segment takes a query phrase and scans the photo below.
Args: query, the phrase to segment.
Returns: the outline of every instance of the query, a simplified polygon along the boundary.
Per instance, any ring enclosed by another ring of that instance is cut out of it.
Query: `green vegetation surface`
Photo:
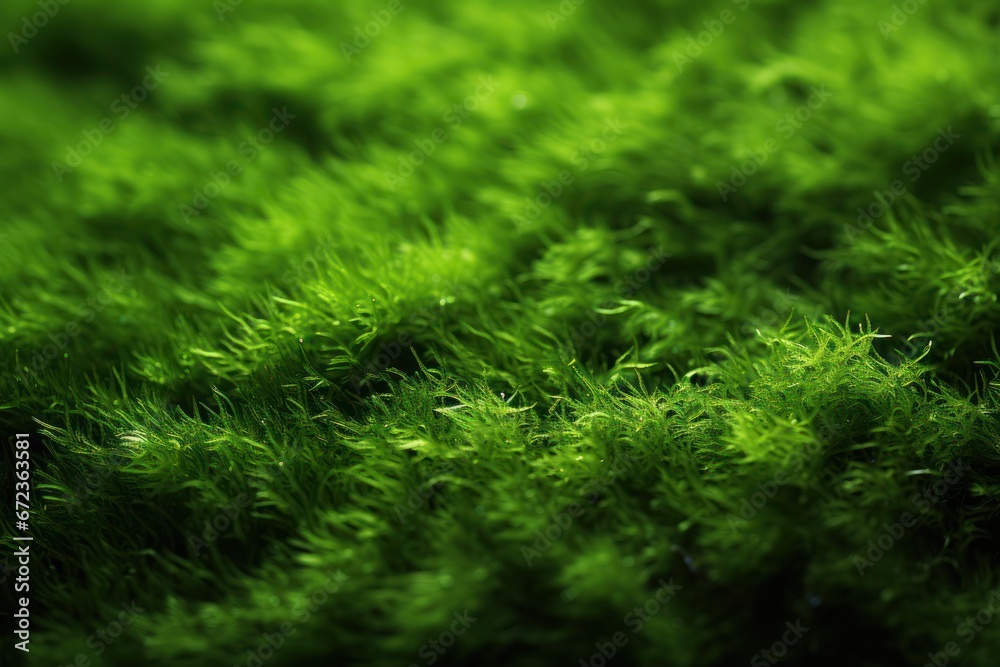
[[[0,15],[0,413],[3,440],[4,615],[16,608],[14,540],[15,433],[31,433],[31,647],[25,655],[5,633],[3,664],[103,666],[456,665],[854,665],[991,664],[1000,651],[1000,501],[1000,301],[1000,5],[984,0],[868,1],[680,0],[435,2],[4,0]]]

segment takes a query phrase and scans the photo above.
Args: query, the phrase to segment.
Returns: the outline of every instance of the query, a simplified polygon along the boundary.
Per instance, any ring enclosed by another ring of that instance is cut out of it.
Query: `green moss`
[[[1000,358],[993,335],[1000,321],[998,8],[987,2],[924,3],[892,31],[893,4],[766,1],[572,3],[407,3],[386,23],[380,5],[339,6],[303,0],[195,6],[166,0],[134,6],[110,1],[63,5],[34,36],[0,55],[0,143],[0,425],[6,434],[32,431],[32,650],[27,665],[70,664],[78,653],[95,665],[245,665],[267,636],[293,629],[265,664],[580,664],[621,631],[618,664],[724,665],[754,660],[798,620],[810,629],[784,660],[806,664],[919,664],[954,640],[966,665],[985,664],[1000,648],[992,627],[969,638],[967,624],[996,588]],[[143,610],[114,642],[90,639],[134,599]],[[0,7],[0,19],[16,35],[38,3],[16,0]],[[440,656],[429,643],[448,631],[459,615],[468,629]],[[121,104],[152,71],[166,73],[133,108]],[[666,584],[680,587],[656,613],[637,613]],[[375,11],[386,24],[360,49],[354,40]],[[12,488],[13,455],[0,476]],[[16,601],[8,577],[1,598]]]

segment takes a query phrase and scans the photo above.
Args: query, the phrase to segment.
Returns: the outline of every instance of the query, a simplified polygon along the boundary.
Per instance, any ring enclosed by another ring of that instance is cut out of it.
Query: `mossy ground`
[[[974,620],[1000,582],[999,352],[1000,232],[1000,6],[989,1],[893,2],[661,1],[360,3],[277,0],[228,3],[72,1],[0,55],[0,423],[6,438],[30,428],[34,469],[32,607],[31,665],[68,665],[80,654],[92,665],[251,665],[266,635],[295,630],[263,665],[600,665],[599,646],[625,636],[609,665],[736,665],[758,660],[797,622],[810,629],[781,655],[785,664],[920,665],[955,641],[960,665],[988,665],[1000,652],[1000,624]],[[112,643],[92,639],[133,599],[144,610]],[[21,36],[38,3],[7,0],[0,25]],[[464,613],[475,620],[445,651],[433,647]],[[13,498],[13,452],[2,467],[6,509]],[[672,580],[676,594],[636,613]],[[15,599],[9,576],[1,593],[7,609]]]

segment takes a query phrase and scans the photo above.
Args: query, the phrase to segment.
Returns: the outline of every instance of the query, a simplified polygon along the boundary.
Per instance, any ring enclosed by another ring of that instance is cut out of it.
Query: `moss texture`
[[[1000,8],[995,2],[678,0],[328,3],[310,0],[6,2],[0,8],[9,44],[0,49],[0,423],[5,437],[4,508],[13,501],[14,432],[32,432],[32,652],[3,651],[28,665],[289,665],[726,665],[743,664],[920,665],[944,655],[954,664],[987,665],[1000,651],[1000,627],[990,610],[1000,554],[1000,360],[995,341],[1000,293]],[[106,637],[124,606],[134,610],[120,635]],[[14,608],[10,568],[0,597]],[[17,533],[5,509],[4,534]]]

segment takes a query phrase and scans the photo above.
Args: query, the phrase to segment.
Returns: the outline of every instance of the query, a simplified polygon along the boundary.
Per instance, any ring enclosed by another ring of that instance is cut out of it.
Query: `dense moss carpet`
[[[3,664],[168,666],[389,665],[990,665],[1000,651],[1000,358],[994,336],[1000,320],[1000,5],[986,0],[828,1],[709,0],[423,2],[6,0],[0,8],[0,427],[3,437],[4,611],[16,609],[15,433],[31,434],[30,654],[5,635]]]

